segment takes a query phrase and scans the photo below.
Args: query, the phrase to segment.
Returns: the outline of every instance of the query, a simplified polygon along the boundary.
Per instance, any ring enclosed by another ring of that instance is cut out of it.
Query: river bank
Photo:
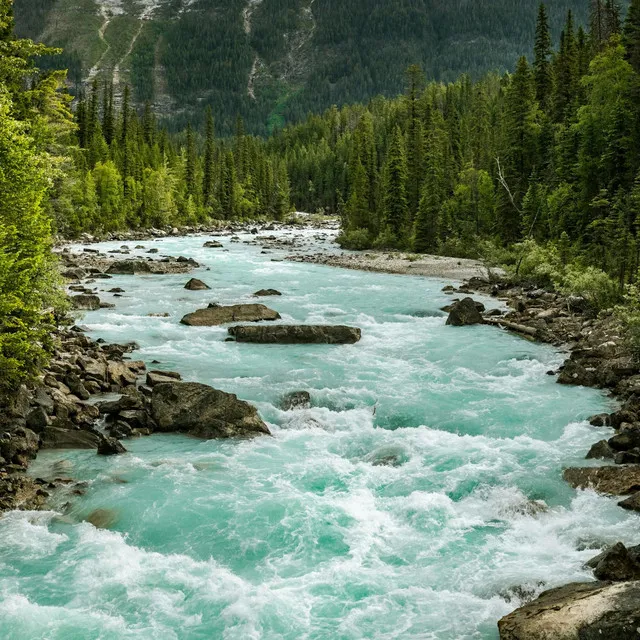
[[[291,307],[284,304],[291,295],[291,290],[295,285],[296,275],[287,262],[280,262],[283,250],[287,252],[291,238],[277,238],[271,241],[260,237],[252,238],[249,230],[249,235],[234,241],[232,235],[221,239],[222,247],[205,248],[202,244],[215,241],[204,238],[201,240],[195,238],[196,243],[189,246],[199,246],[198,252],[191,252],[183,248],[183,244],[177,243],[172,250],[165,252],[174,258],[168,262],[162,262],[165,251],[161,244],[157,255],[145,253],[154,246],[136,249],[135,247],[125,248],[111,245],[108,251],[101,249],[101,255],[76,249],[69,252],[68,260],[76,263],[75,266],[69,263],[65,257],[65,268],[72,269],[76,268],[83,269],[85,275],[83,279],[77,282],[70,281],[68,286],[82,288],[82,291],[72,289],[73,294],[88,295],[94,295],[98,297],[98,304],[104,311],[99,310],[91,313],[102,313],[101,317],[105,318],[112,314],[114,326],[119,322],[125,320],[125,316],[120,316],[122,311],[114,310],[110,305],[124,305],[123,310],[130,313],[135,307],[135,313],[141,317],[139,326],[143,326],[148,323],[142,321],[144,316],[159,313],[163,311],[170,313],[172,317],[167,319],[166,323],[167,327],[176,322],[182,312],[177,312],[165,301],[153,306],[137,307],[135,290],[138,283],[144,283],[142,287],[153,287],[152,291],[159,291],[164,287],[175,288],[179,291],[183,291],[184,284],[182,280],[187,280],[187,273],[196,269],[198,277],[204,279],[213,289],[212,295],[226,303],[244,299],[242,291],[252,292],[267,285],[275,285],[284,292],[280,305],[275,305],[287,318],[286,313],[291,313]],[[608,342],[615,342],[615,337],[614,333],[601,332],[596,322],[579,309],[579,301],[572,301],[572,307],[567,307],[567,301],[547,292],[542,292],[538,290],[511,290],[497,283],[481,281],[472,281],[468,286],[456,289],[452,286],[439,294],[432,294],[440,306],[453,304],[455,298],[462,298],[468,296],[474,286],[480,293],[480,297],[492,315],[487,316],[487,321],[500,321],[504,324],[508,322],[528,328],[541,338],[551,344],[565,344],[572,341],[579,344],[585,345],[580,335],[583,331],[586,335],[590,330],[594,332],[592,338],[597,347],[604,343],[598,342],[602,337],[612,339]],[[243,280],[248,288],[224,292],[225,280],[228,277],[223,269],[215,267],[216,264],[222,265],[225,260],[235,260],[233,256],[225,253],[225,249],[236,250],[245,245],[255,255],[260,257],[260,262],[256,261],[252,271]],[[421,462],[414,470],[414,465],[405,466],[404,458],[405,454],[387,446],[380,449],[379,457],[382,462],[371,467],[375,472],[394,473],[393,469],[397,464],[398,479],[407,474],[411,475],[417,469],[423,466]],[[297,294],[295,305],[299,305],[304,301],[307,294],[311,294],[312,304],[308,317],[315,321],[322,301],[319,295],[322,287],[326,285],[329,278],[329,270],[318,274],[317,281],[306,283],[305,291]],[[408,325],[404,324],[410,318],[419,318],[423,311],[416,295],[413,293],[408,304],[403,302],[397,311],[402,313],[400,324],[388,325],[392,334],[407,332],[406,329],[413,330],[418,329],[418,325],[412,324]],[[235,369],[232,363],[236,357],[234,349],[229,352],[229,345],[224,346],[222,342],[205,342],[207,352],[218,354],[218,343],[224,352],[220,351],[221,357],[225,358],[225,363],[233,368],[228,375],[234,379],[242,380],[245,375],[255,375],[249,366],[249,371],[243,374]],[[131,269],[127,268],[120,273],[107,273],[115,262],[130,261],[137,264],[144,255],[144,262],[157,263],[139,273],[140,278],[136,277],[135,281],[130,277],[136,274],[136,268]],[[421,328],[426,321],[431,329],[420,336],[414,347],[423,349],[425,345],[429,345],[428,350],[433,350],[434,346],[428,342],[428,336],[441,322],[438,317],[444,314],[437,314],[433,318],[433,327],[428,319],[419,321]],[[377,416],[382,420],[386,420],[389,424],[382,422],[382,426],[388,426],[394,429],[398,424],[391,421],[395,419],[394,415],[385,416],[385,412],[389,410],[383,404],[377,410]],[[261,413],[267,416],[269,422],[273,421],[276,415],[273,408],[258,400],[255,396],[250,399],[261,408]],[[128,390],[123,395],[128,397],[133,388],[139,387],[138,381],[145,381],[145,373],[142,369],[134,375],[135,383],[125,385],[120,391]],[[334,315],[341,313],[335,302],[330,305],[325,304],[323,313],[328,322],[333,322],[330,318],[341,317]],[[417,393],[419,387],[414,388],[410,377],[392,386],[392,390],[397,394],[399,388],[405,387],[413,394]],[[352,304],[359,314],[371,314],[373,310],[365,306],[360,299]],[[65,368],[63,372],[57,372],[62,378],[62,383],[71,372],[82,377],[86,374],[79,369],[69,369]],[[364,347],[371,344],[371,334],[375,327],[367,322]],[[400,293],[399,289],[402,285],[402,279],[391,279],[383,281],[391,287],[395,287],[398,294]],[[355,274],[344,274],[344,278],[340,278],[340,288],[354,281]],[[384,283],[374,280],[366,286],[374,287],[365,294],[365,298],[373,296],[376,289],[374,289]],[[188,295],[190,300],[200,300],[200,294],[203,298],[207,295],[206,290],[203,294],[193,293],[183,293],[179,299]],[[448,331],[447,335],[458,338],[465,335],[465,328]],[[514,509],[523,509],[528,513],[534,513],[532,505],[525,501],[522,505],[518,504]],[[201,341],[207,333],[192,331],[190,341]],[[455,440],[446,445],[447,450],[463,446],[464,440]],[[169,365],[173,365],[169,358],[157,356],[161,361],[156,366],[164,368]],[[417,281],[409,278],[406,282],[407,287],[419,293],[420,289],[416,288]],[[406,411],[393,405],[394,413],[399,412],[402,417],[402,424],[407,422]],[[410,443],[413,437],[408,430],[404,437],[401,432],[397,432],[400,438],[398,443],[404,440]],[[242,360],[248,359],[250,364],[254,362],[251,351],[243,350],[242,355]],[[445,351],[438,356],[433,356],[429,359],[437,361],[442,358],[451,358],[451,354]],[[479,336],[471,327],[467,332],[472,341],[478,340]],[[149,317],[148,321],[159,327],[164,321],[158,318]],[[313,413],[314,421],[322,420],[324,409]],[[414,419],[410,418],[408,423],[423,424],[424,417],[418,416]],[[383,399],[381,393],[382,389],[377,389],[375,393],[377,397],[373,412],[375,417],[378,398]],[[302,239],[294,242],[300,250],[304,250],[306,240]],[[87,336],[74,330],[72,338],[80,337],[82,343]],[[505,304],[513,309],[514,315],[507,316],[504,312]],[[292,420],[296,415],[301,421],[305,414],[294,411],[290,415]],[[273,250],[274,263],[270,255],[262,256],[260,252]],[[363,416],[356,412],[349,419],[350,421],[356,419],[362,420]],[[131,446],[136,444],[137,440],[125,440],[125,446]],[[123,353],[123,362],[136,362],[128,360],[132,355]],[[148,368],[150,359],[149,351],[144,351]],[[91,270],[97,270],[110,278],[94,277],[100,275]],[[378,429],[390,438],[394,432]],[[286,437],[287,429],[278,432],[280,438]],[[88,349],[95,349],[91,338],[88,338],[89,344]],[[272,247],[277,244],[279,248],[262,249],[263,245],[268,247],[270,243]],[[170,267],[164,268],[168,264],[174,265],[178,271],[172,271]],[[178,262],[176,256],[185,255],[184,261]],[[209,266],[196,267],[197,264],[210,265],[212,271],[206,271]],[[357,316],[359,323],[366,322],[365,317]],[[483,460],[488,455],[488,451],[483,450],[481,457]],[[98,344],[101,351],[109,349],[103,344]],[[119,286],[115,287],[109,280],[114,278]],[[546,312],[552,321],[548,322],[545,316],[539,317]],[[124,412],[132,410],[120,407],[118,413]],[[442,412],[441,420],[451,409],[447,409]],[[417,371],[424,369],[425,363],[420,363]],[[166,327],[161,335],[166,335],[166,331],[174,331]],[[496,348],[502,340],[496,336]],[[337,382],[331,381],[326,386],[335,386]],[[246,393],[237,391],[241,397],[247,397]],[[83,491],[83,487],[76,487],[69,490],[76,490]],[[509,438],[509,429],[504,434],[504,438]],[[131,288],[124,283],[124,279],[131,283]],[[494,446],[502,446],[499,441],[495,441]],[[65,491],[65,485],[61,482],[61,490]],[[535,337],[525,332],[525,336],[530,338]],[[360,362],[360,368],[365,367],[365,362]],[[272,368],[277,365],[275,361],[269,366]],[[123,291],[110,291],[122,287]],[[491,330],[487,328],[486,332],[488,338]],[[515,419],[522,409],[514,413]],[[498,316],[495,309],[501,310],[501,314]],[[386,322],[390,321],[392,317],[385,317]],[[177,370],[184,371],[184,368],[177,366]],[[557,371],[558,366],[554,365],[552,370]],[[334,406],[335,400],[326,406]],[[371,420],[371,412],[369,412],[367,420]],[[363,521],[370,521],[370,517],[365,517]],[[408,352],[412,352],[416,349],[410,347]],[[490,300],[495,300],[495,305],[490,304]],[[431,404],[431,412],[433,412],[433,398]],[[377,513],[376,517],[381,517],[382,512]],[[501,610],[500,615],[503,615],[507,611]],[[84,380],[85,387],[90,380]],[[446,431],[438,431],[443,435],[447,433]],[[206,257],[212,256],[211,263]],[[290,363],[285,369],[291,370]],[[69,483],[68,487],[74,487],[73,483]],[[434,444],[430,444],[428,448],[432,449]],[[366,464],[365,460],[357,464]],[[50,491],[45,485],[44,491]],[[68,482],[68,474],[67,479],[63,478],[64,482]],[[152,299],[156,294],[150,293]],[[110,251],[118,251],[111,255]],[[220,336],[216,333],[216,341]],[[567,424],[562,420],[559,424]],[[263,232],[255,235],[265,235]],[[124,421],[126,422],[126,417],[132,417],[127,414]],[[492,393],[499,393],[497,389]],[[542,514],[546,507],[542,507]],[[498,616],[494,616],[494,623]],[[65,359],[56,357],[56,360]],[[214,361],[220,358],[213,357]],[[379,301],[374,306],[379,306]],[[354,357],[358,352],[353,352]],[[249,379],[246,384],[251,384]],[[132,335],[130,329],[128,335]],[[311,428],[306,425],[305,429]],[[190,377],[194,376],[192,371]],[[440,380],[438,387],[442,384]],[[354,437],[350,435],[349,440]],[[327,253],[332,249],[328,248]],[[463,338],[462,342],[468,339]],[[556,472],[559,478],[560,473]],[[79,345],[74,345],[74,349]],[[368,429],[363,434],[368,433]],[[100,392],[104,391],[101,387]],[[436,419],[435,424],[439,423]],[[398,444],[393,445],[397,448]],[[129,441],[132,445],[127,444]],[[398,535],[397,531],[394,536]]]

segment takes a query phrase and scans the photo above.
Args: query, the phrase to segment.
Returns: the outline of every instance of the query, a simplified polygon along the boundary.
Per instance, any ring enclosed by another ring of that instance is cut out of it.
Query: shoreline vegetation
[[[606,462],[564,471],[570,485],[621,497],[620,507],[640,511],[640,43],[640,0],[631,0],[625,19],[615,0],[594,0],[589,30],[576,26],[570,12],[557,49],[552,48],[546,8],[540,5],[533,63],[522,57],[513,73],[428,85],[418,66],[408,69],[406,95],[338,108],[284,128],[266,140],[246,135],[240,119],[233,139],[216,139],[212,113],[207,114],[204,135],[189,129],[171,137],[148,108],[139,113],[127,88],[119,105],[111,85],[95,81],[87,94],[73,102],[62,71],[39,72],[33,61],[56,51],[13,36],[12,0],[0,0],[0,424],[0,509],[41,509],[52,490],[83,491],[68,477],[45,481],[24,474],[40,447],[84,447],[108,456],[125,452],[121,438],[174,429],[201,437],[248,437],[269,432],[254,408],[231,394],[181,380],[178,372],[146,370],[145,363],[129,359],[136,345],[111,345],[89,339],[80,328],[69,325],[69,311],[104,307],[91,285],[116,273],[187,273],[198,265],[189,257],[130,260],[125,249],[104,257],[89,248],[79,256],[53,249],[56,237],[89,243],[105,237],[130,241],[192,233],[270,232],[287,219],[294,207],[340,217],[342,248],[375,252],[332,256],[291,255],[290,259],[357,269],[468,279],[460,288],[450,287],[449,325],[490,324],[567,349],[569,356],[557,374],[559,383],[596,387],[610,392],[621,404],[616,412],[592,417],[591,424],[615,429],[615,436],[596,442],[586,457]],[[629,637],[640,627],[640,550],[619,543],[592,561],[596,583],[569,585],[545,593],[498,623],[502,639]],[[470,297],[475,291],[502,300],[510,311],[488,313]],[[505,270],[484,271],[483,262]],[[271,248],[288,247],[274,239]],[[355,332],[340,339],[358,340]]]

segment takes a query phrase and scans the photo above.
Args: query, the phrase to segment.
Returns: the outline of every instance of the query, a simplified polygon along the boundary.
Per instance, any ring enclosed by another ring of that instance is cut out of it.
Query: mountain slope
[[[15,0],[18,33],[66,48],[62,62],[69,67],[71,80],[79,86],[97,76],[112,79],[117,86],[129,81],[138,102],[151,101],[157,110],[169,114],[175,127],[201,118],[204,105],[212,105],[221,131],[231,131],[237,113],[243,116],[249,130],[260,132],[334,104],[365,100],[377,94],[393,95],[401,90],[402,69],[419,62],[430,78],[450,80],[465,71],[475,76],[487,70],[512,68],[518,56],[529,51],[539,0],[270,0]],[[552,26],[556,35],[568,9],[576,11],[578,23],[584,22],[587,0],[559,0],[549,3]]]

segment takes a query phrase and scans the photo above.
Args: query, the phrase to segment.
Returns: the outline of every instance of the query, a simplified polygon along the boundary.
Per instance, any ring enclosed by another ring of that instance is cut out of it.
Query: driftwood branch
[[[510,189],[505,177],[500,161],[499,157],[496,157],[496,161],[498,173],[498,180],[501,185],[505,190],[514,209],[520,214],[522,214],[521,209],[516,205],[515,197]]]

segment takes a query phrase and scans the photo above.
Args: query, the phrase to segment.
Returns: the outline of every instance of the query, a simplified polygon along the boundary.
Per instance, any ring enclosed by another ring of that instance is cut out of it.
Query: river
[[[11,512],[0,520],[0,627],[3,639],[92,640],[154,639],[297,640],[497,638],[496,621],[532,594],[569,581],[593,579],[582,564],[604,544],[619,540],[640,543],[637,516],[618,508],[613,499],[569,488],[561,479],[562,467],[582,463],[590,444],[610,431],[589,426],[586,417],[612,408],[609,400],[597,390],[559,386],[546,372],[562,363],[562,353],[487,326],[447,327],[440,307],[449,302],[441,280],[352,271],[278,260],[285,254],[221,238],[227,250],[202,248],[205,236],[143,242],[163,254],[192,256],[203,266],[190,275],[120,276],[96,284],[102,289],[123,287],[123,297],[99,294],[117,308],[89,312],[81,321],[93,336],[116,342],[136,341],[140,347],[134,357],[235,394],[255,404],[274,435],[247,441],[202,441],[178,435],[157,435],[124,442],[130,453],[105,459],[90,451],[43,451],[31,467],[35,475],[52,476],[63,460],[66,473],[86,482],[86,493],[49,512]],[[178,324],[183,314],[212,303],[254,302],[253,291],[275,287],[284,295],[261,300],[281,313],[284,322],[353,324],[362,328],[362,341],[355,345],[279,346],[225,342],[226,328],[191,328]],[[282,395],[299,389],[311,392],[312,408],[285,412],[279,408]],[[96,509],[113,510],[110,529],[98,529],[82,519]],[[186,291],[182,286],[192,274],[210,284],[211,291]],[[104,243],[100,249],[113,249],[123,243]]]

